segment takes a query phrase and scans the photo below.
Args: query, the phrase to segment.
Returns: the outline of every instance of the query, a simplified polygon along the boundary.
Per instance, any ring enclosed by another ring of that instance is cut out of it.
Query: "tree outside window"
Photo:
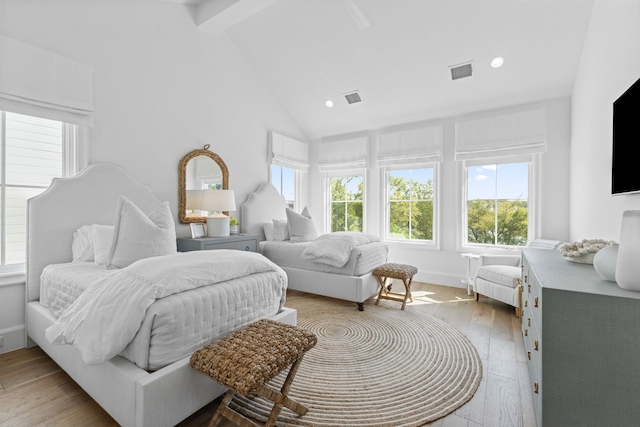
[[[433,188],[434,168],[421,168],[419,169],[396,170],[388,172],[388,199],[389,203],[388,218],[388,238],[406,240],[433,240],[434,218],[434,197]]]
[[[331,232],[344,231],[363,231],[363,212],[364,176],[330,177],[330,202],[331,222],[330,226]]]
[[[467,243],[516,246],[524,246],[528,238],[528,203],[529,162],[494,164],[467,167]]]

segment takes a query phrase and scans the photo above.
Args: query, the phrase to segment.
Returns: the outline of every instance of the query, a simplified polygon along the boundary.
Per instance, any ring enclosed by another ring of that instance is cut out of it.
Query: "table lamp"
[[[233,190],[211,190],[204,190],[202,196],[201,209],[207,211],[211,214],[207,218],[207,233],[208,237],[225,237],[230,235],[230,228],[229,217],[222,212],[227,211],[236,211],[235,198]]]

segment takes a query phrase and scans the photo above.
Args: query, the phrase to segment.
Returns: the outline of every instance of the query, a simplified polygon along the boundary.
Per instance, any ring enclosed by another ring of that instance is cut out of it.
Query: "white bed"
[[[274,219],[287,220],[286,213],[287,203],[272,184],[263,182],[254,193],[250,194],[241,209],[242,215],[242,229],[244,233],[259,236],[261,252],[283,268],[287,274],[289,281],[288,288],[301,291],[335,298],[350,301],[357,303],[358,309],[362,311],[364,302],[378,293],[379,286],[377,281],[371,272],[376,266],[386,262],[388,251],[386,245],[378,242],[370,253],[370,257],[361,257],[361,249],[355,250],[345,268],[334,268],[324,265],[316,265],[312,267],[309,263],[296,258],[289,258],[290,262],[286,262],[281,256],[286,257],[286,252],[293,251],[299,254],[303,250],[304,244],[298,243],[276,242],[265,242],[263,224]],[[289,244],[289,249],[283,246]]]
[[[126,357],[135,360],[137,356],[123,354],[128,357],[118,355],[103,363],[88,365],[72,345],[53,345],[45,338],[45,330],[57,321],[49,309],[40,304],[40,275],[47,265],[69,263],[72,257],[71,250],[74,231],[85,224],[113,224],[119,195],[125,196],[144,212],[150,212],[161,203],[148,186],[137,183],[119,166],[108,163],[100,163],[89,166],[74,178],[56,179],[48,190],[41,195],[29,200],[27,237],[28,245],[26,308],[28,346],[38,345],[59,365],[122,426],[172,426],[178,423],[223,393],[224,388],[191,369],[188,355],[152,372],[143,369]],[[285,307],[271,318],[290,324],[296,324],[296,311]]]

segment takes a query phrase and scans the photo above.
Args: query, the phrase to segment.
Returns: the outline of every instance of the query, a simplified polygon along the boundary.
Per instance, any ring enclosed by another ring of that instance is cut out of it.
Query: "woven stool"
[[[224,416],[239,426],[250,427],[258,427],[259,425],[228,407],[236,392],[246,396],[252,394],[260,396],[275,403],[265,426],[272,427],[284,406],[303,416],[309,409],[290,399],[287,394],[304,354],[316,345],[317,337],[312,333],[297,327],[265,319],[249,325],[233,333],[194,352],[190,360],[192,368],[229,389],[210,422],[209,427],[216,427]],[[279,392],[265,384],[291,365],[287,378]]]
[[[386,263],[374,269],[372,273],[376,278],[381,286],[376,303],[377,306],[381,298],[384,299],[402,302],[401,310],[405,309],[407,299],[413,302],[410,288],[413,276],[418,272],[417,268],[413,266],[405,264],[390,263]],[[391,292],[393,282],[388,285],[386,283],[387,278],[395,279],[399,279],[403,281],[405,288],[405,294]]]

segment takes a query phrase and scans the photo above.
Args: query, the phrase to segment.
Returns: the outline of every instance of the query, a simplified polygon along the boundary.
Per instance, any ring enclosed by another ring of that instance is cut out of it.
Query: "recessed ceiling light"
[[[499,56],[492,59],[491,63],[491,67],[495,68],[499,68],[500,67],[504,64],[505,58],[501,56]]]
[[[333,101],[329,100],[326,100],[325,103],[325,105],[329,108],[333,107]]]

